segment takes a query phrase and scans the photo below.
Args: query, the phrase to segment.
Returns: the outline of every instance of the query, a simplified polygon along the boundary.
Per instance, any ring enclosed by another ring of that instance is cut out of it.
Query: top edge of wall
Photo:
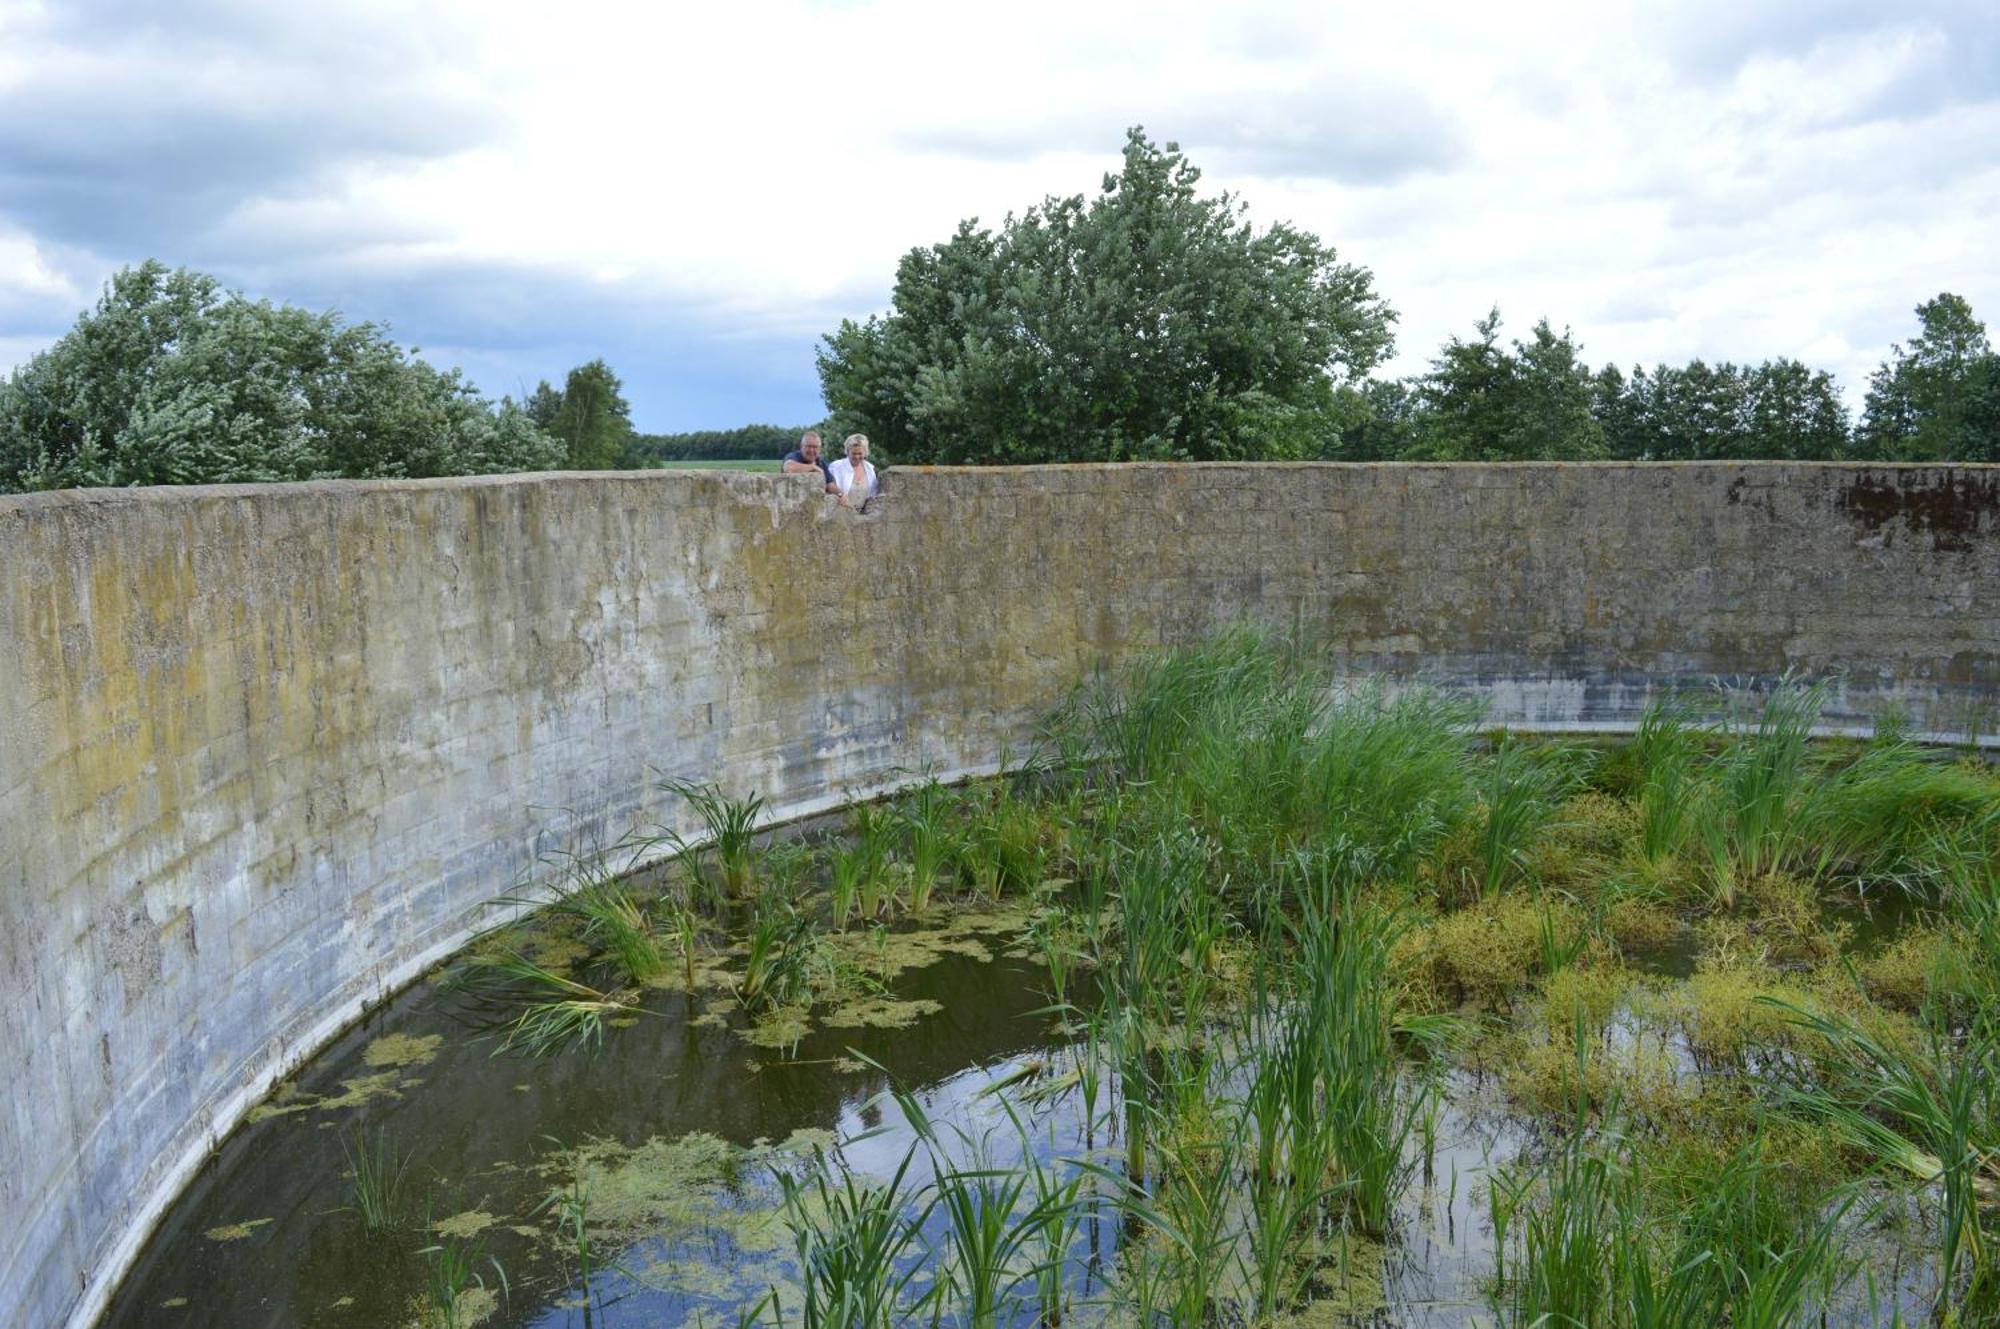
[[[424,478],[341,479],[193,485],[121,486],[0,494],[0,514],[52,507],[175,503],[200,499],[403,492],[520,487],[579,481],[661,484],[688,487],[757,487],[808,498],[814,491],[795,477],[772,471],[651,468],[638,470],[567,470]],[[931,479],[973,475],[1138,471],[1418,471],[1477,472],[1661,470],[1732,472],[1769,471],[1924,474],[1951,473],[2000,474],[2000,463],[1821,460],[1718,460],[1474,461],[1146,461],[1042,463],[1022,465],[884,464],[883,475]]]

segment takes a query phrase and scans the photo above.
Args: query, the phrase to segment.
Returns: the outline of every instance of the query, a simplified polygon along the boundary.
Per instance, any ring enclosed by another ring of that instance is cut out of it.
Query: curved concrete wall
[[[217,1138],[281,1075],[367,1006],[461,943],[488,899],[516,884],[542,846],[659,817],[648,768],[765,792],[780,816],[814,811],[886,786],[908,768],[977,769],[1088,667],[1249,616],[1326,636],[1357,670],[1421,671],[1486,693],[1500,719],[1542,727],[1626,725],[1660,683],[1805,670],[1843,673],[1835,711],[1857,717],[1895,700],[1940,733],[1970,729],[2000,682],[2000,470],[1721,464],[1685,466],[1154,466],[898,472],[869,516],[829,508],[808,482],[776,476],[606,475],[78,493],[0,499],[0,944],[7,948],[0,1044],[11,1084],[0,1140],[0,1320],[46,1325],[92,1317],[154,1219]]]

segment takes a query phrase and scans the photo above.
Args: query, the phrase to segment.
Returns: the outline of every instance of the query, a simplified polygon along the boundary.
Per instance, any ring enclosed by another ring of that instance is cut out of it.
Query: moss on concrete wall
[[[0,1319],[49,1325],[92,1313],[164,1202],[267,1086],[365,1007],[451,949],[548,844],[662,818],[647,768],[763,791],[781,814],[816,810],[880,788],[909,768],[976,769],[1088,667],[1250,617],[1324,636],[1357,669],[1427,674],[1485,693],[1500,719],[1547,727],[1627,724],[1663,682],[1838,670],[1835,718],[1898,702],[1940,733],[1971,729],[2000,688],[2000,470],[1721,464],[1646,466],[1140,466],[896,472],[870,516],[832,508],[803,480],[718,473],[526,477],[62,494],[0,500],[0,924],[10,1020],[0,1032],[12,1090],[0,1133]]]

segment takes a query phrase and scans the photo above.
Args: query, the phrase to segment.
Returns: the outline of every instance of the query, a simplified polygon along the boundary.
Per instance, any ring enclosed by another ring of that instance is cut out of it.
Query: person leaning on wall
[[[876,471],[868,460],[869,442],[865,435],[857,433],[848,436],[844,442],[845,456],[833,463],[829,469],[831,482],[842,506],[862,509],[879,491]]]
[[[819,432],[809,430],[802,435],[798,448],[787,454],[783,460],[782,471],[786,474],[809,474],[816,470],[823,477],[826,493],[834,495],[838,492],[829,467],[822,457],[822,441]]]

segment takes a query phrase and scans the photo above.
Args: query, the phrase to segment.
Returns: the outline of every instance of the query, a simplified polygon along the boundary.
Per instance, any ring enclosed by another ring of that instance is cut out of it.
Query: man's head
[[[822,446],[822,438],[817,432],[809,431],[802,435],[799,446],[800,454],[809,462],[817,462]]]

